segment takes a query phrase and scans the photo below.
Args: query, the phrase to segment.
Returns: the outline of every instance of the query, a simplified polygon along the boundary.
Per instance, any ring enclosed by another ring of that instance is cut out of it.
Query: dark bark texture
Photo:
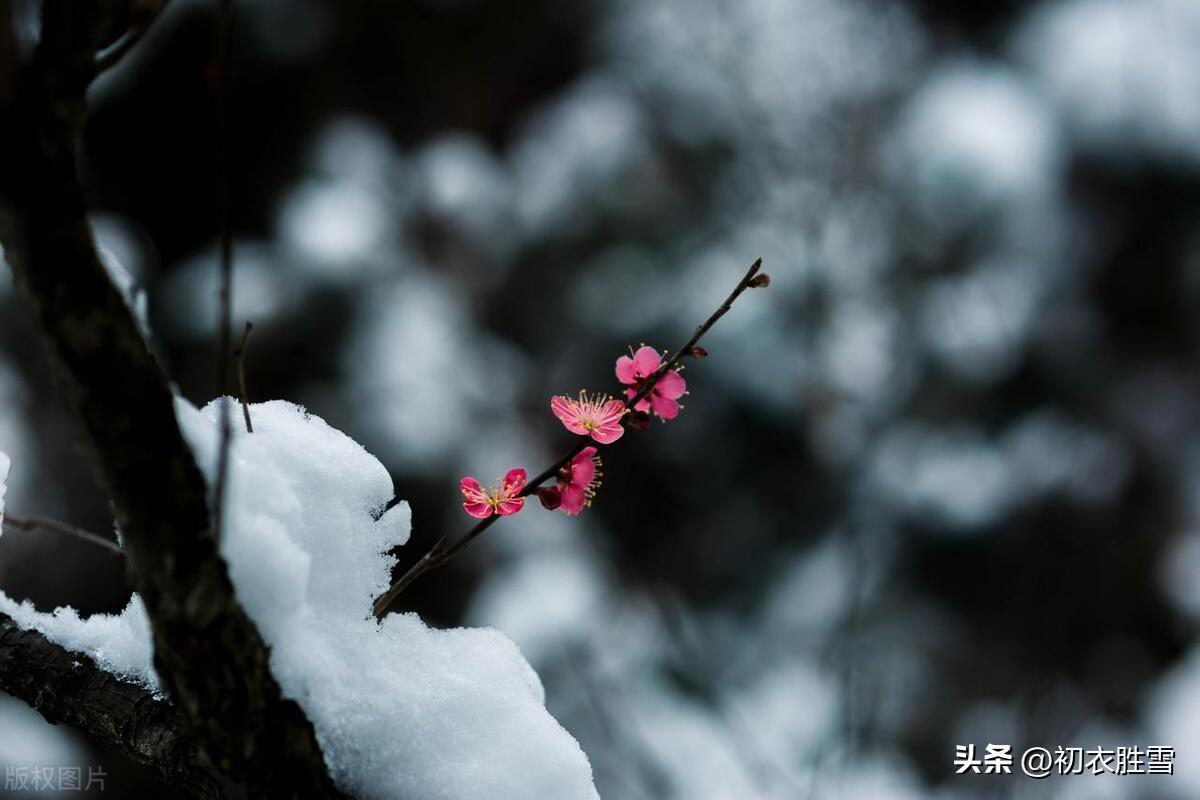
[[[0,689],[30,705],[51,723],[65,723],[81,729],[107,744],[120,748],[129,758],[150,769],[162,781],[186,787],[199,798],[221,798],[223,781],[190,737],[185,719],[175,706],[164,700],[156,700],[147,690],[118,679],[95,665],[86,655],[68,652],[36,632],[21,629],[12,619],[0,613]]]
[[[310,724],[297,704],[284,698],[269,668],[267,647],[236,599],[212,530],[207,486],[178,427],[167,380],[149,351],[125,303],[98,260],[76,171],[86,88],[94,74],[96,50],[114,37],[109,6],[89,0],[44,0],[41,40],[31,59],[20,65],[0,109],[0,239],[19,286],[40,328],[61,385],[79,422],[124,536],[128,581],[143,597],[153,628],[156,670],[194,740],[222,777],[222,795],[253,798],[337,796]]]

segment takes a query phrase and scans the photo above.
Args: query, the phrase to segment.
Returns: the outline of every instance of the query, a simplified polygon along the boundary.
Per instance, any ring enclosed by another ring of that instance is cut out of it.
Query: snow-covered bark
[[[224,797],[223,780],[199,750],[178,708],[153,696],[149,691],[99,668],[88,656],[67,650],[0,612],[0,689],[36,708],[49,721],[73,726],[118,749],[168,783],[184,787],[200,798]]]
[[[546,712],[541,681],[511,641],[493,629],[430,630],[414,614],[390,615],[377,624],[371,610],[372,599],[386,588],[395,560],[388,552],[409,538],[410,512],[404,502],[379,515],[393,494],[392,482],[383,466],[356,442],[296,405],[276,401],[249,406],[255,432],[234,431],[222,548],[238,597],[270,646],[271,667],[286,696],[295,700],[312,722],[331,772],[343,792],[365,799],[397,797],[496,800],[548,797],[564,800],[595,798],[590,765],[575,740]],[[160,686],[151,661],[150,629],[138,598],[119,616],[97,615],[82,621],[70,608],[48,614],[14,604],[0,592],[0,611],[69,649],[87,654],[104,668],[153,690]],[[214,474],[219,436],[219,401],[199,410],[180,399],[175,403],[181,426],[206,474]]]
[[[55,363],[60,380],[114,508],[126,548],[128,577],[144,601],[153,631],[155,668],[203,753],[222,767],[223,789],[234,797],[338,797],[310,724],[296,704],[283,697],[269,667],[266,646],[236,599],[212,534],[207,487],[180,432],[166,379],[150,352],[123,296],[113,285],[97,255],[76,170],[86,91],[100,45],[117,38],[115,4],[80,4],[44,1],[40,41],[27,63],[0,65],[5,84],[0,89],[0,236],[5,255]]]

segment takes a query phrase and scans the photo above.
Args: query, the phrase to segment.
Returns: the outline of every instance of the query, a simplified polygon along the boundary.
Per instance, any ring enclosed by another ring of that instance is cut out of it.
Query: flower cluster
[[[627,429],[645,429],[655,415],[664,422],[677,417],[682,407],[677,401],[686,394],[687,384],[680,374],[682,358],[704,359],[708,352],[698,344],[701,337],[721,319],[746,290],[767,287],[771,281],[757,258],[723,303],[700,325],[676,355],[664,361],[657,351],[645,344],[616,360],[616,376],[623,388],[625,401],[603,394],[593,396],[581,391],[576,399],[561,394],[550,399],[551,412],[579,439],[568,453],[530,481],[523,469],[513,469],[496,485],[485,489],[475,478],[465,477],[460,483],[464,510],[479,521],[459,538],[442,537],[372,604],[376,618],[382,618],[404,589],[424,573],[446,563],[498,519],[521,511],[526,497],[536,493],[544,507],[575,516],[591,505],[599,485],[601,462],[597,445],[610,445],[622,437]]]
[[[601,445],[611,444],[623,436],[626,427],[644,427],[651,413],[664,421],[676,418],[683,407],[677,402],[686,392],[686,382],[679,373],[682,368],[674,364],[664,365],[662,357],[654,348],[643,345],[636,351],[616,359],[616,378],[625,386],[625,401],[603,394],[590,394],[581,390],[576,398],[558,394],[550,399],[550,409],[567,430]],[[513,469],[498,484],[486,489],[473,477],[464,477],[460,483],[464,511],[478,519],[515,514],[523,508],[525,496],[536,492],[544,507],[574,516],[590,505],[600,484],[601,462],[597,447],[589,444],[578,448],[553,474],[554,484],[545,486],[527,486],[524,469]],[[699,358],[703,353],[695,347],[691,355]]]
[[[676,401],[686,393],[686,382],[677,370],[668,370],[657,378],[649,392],[634,405],[634,411],[644,413],[651,412],[664,421],[676,418],[682,406]],[[662,366],[659,354],[651,347],[643,345],[631,356],[621,356],[616,363],[616,375],[621,382],[631,387],[625,391],[627,398],[633,398],[658,374]]]

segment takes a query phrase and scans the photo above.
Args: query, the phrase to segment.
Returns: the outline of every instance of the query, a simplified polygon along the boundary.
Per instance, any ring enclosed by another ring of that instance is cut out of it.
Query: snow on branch
[[[294,702],[283,697],[269,669],[267,651],[257,631],[239,605],[212,536],[208,488],[179,429],[168,385],[124,299],[101,264],[86,220],[84,200],[76,172],[79,132],[85,109],[85,89],[109,22],[96,4],[44,0],[38,48],[16,77],[21,90],[0,99],[0,241],[18,284],[48,346],[76,419],[80,422],[125,539],[128,576],[143,599],[154,631],[155,663],[163,684],[209,758],[223,766],[229,792],[254,796],[338,797],[310,725]]]
[[[395,559],[390,552],[410,538],[410,509],[402,502],[381,513],[395,489],[385,467],[356,442],[298,406],[282,401],[253,404],[254,433],[235,428],[228,443],[231,461],[225,531],[220,545],[240,601],[270,646],[270,667],[287,697],[295,697],[314,728],[332,776],[341,790],[363,800],[446,797],[458,800],[522,800],[539,796],[561,800],[596,800],[590,764],[578,744],[545,709],[542,683],[513,643],[499,632],[485,629],[433,630],[414,615],[391,615],[380,624],[371,614],[372,598],[386,587]],[[70,650],[85,654],[114,674],[154,690],[159,685],[150,658],[149,628],[139,597],[119,615],[95,615],[82,620],[72,608],[43,613],[0,595],[0,612]],[[215,480],[221,444],[219,399],[198,410],[180,398],[175,403],[180,424],[208,481]]]
[[[0,611],[0,690],[26,702],[50,722],[70,724],[103,742],[116,747],[167,783],[184,787],[200,798],[215,798],[223,796],[221,779],[193,742],[183,715],[174,705],[155,698],[149,689],[120,679],[98,667],[88,656],[69,652],[36,631],[25,629]]]

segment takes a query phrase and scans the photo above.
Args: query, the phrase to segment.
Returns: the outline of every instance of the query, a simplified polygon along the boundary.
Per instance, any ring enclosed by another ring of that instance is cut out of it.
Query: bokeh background
[[[545,682],[549,709],[582,743],[604,798],[950,798],[1181,799],[1200,797],[1200,372],[1200,5],[1192,0],[899,1],[831,0],[425,0],[410,2],[236,1],[230,132],[236,325],[253,320],[247,365],[250,399],[293,399],[348,433],[384,462],[414,513],[414,538],[400,555],[403,568],[444,532],[464,529],[457,479],[543,467],[569,442],[546,408],[551,393],[616,388],[611,364],[631,344],[674,348],[720,301],[755,257],[764,257],[772,288],[746,295],[705,341],[712,357],[691,364],[685,413],[606,450],[605,483],[594,507],[576,521],[534,507],[488,532],[459,562],[418,582],[403,603],[435,625],[495,625],[516,640]],[[184,395],[200,404],[214,396],[218,196],[213,3],[174,0],[147,40],[94,88],[82,163],[99,243],[143,291],[155,348]],[[15,462],[6,506],[107,531],[112,526],[25,310],[6,277],[0,284],[0,446]],[[0,541],[0,586],[14,598],[114,613],[128,600],[117,560],[56,534],[7,531]],[[954,776],[955,744],[1176,747],[1176,776]],[[117,755],[0,699],[0,764],[103,764],[108,798],[168,795]],[[36,37],[28,2],[17,5],[26,38]]]

